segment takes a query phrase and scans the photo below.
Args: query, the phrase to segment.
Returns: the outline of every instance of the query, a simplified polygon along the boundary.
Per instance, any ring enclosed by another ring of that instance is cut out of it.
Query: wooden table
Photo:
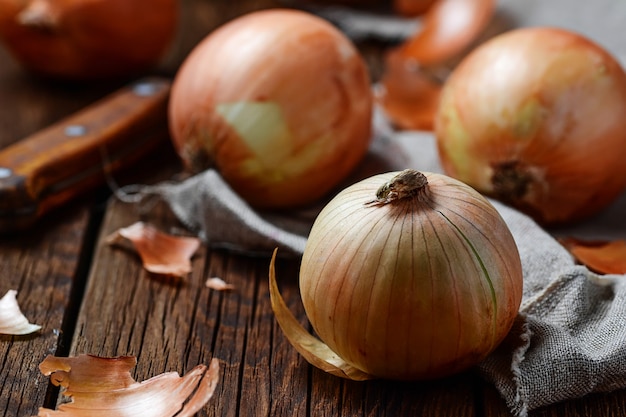
[[[175,224],[169,212],[158,206],[148,214],[138,212],[134,207],[113,198],[105,186],[50,214],[33,228],[18,235],[0,237],[0,294],[16,288],[21,309],[31,321],[43,325],[41,333],[23,337],[0,336],[0,414],[8,417],[36,415],[39,407],[54,408],[59,393],[38,370],[38,364],[49,354],[64,356],[85,353],[103,356],[136,355],[138,363],[131,373],[138,382],[170,370],[183,374],[196,365],[218,358],[221,362],[221,376],[216,394],[198,415],[241,416],[506,416],[511,415],[496,390],[472,372],[433,382],[406,383],[382,381],[352,382],[332,377],[308,365],[287,342],[275,320],[270,306],[267,279],[269,257],[250,258],[220,250],[201,249],[193,261],[193,273],[181,282],[161,280],[143,270],[136,255],[104,244],[104,236],[139,219],[162,224]],[[0,49],[0,146],[7,145],[38,130],[75,111],[121,86],[121,82],[78,85],[45,81],[26,74],[4,49]],[[183,58],[203,36],[218,25],[244,12],[279,5],[273,1],[187,0],[183,2],[183,29],[157,73],[172,77]],[[594,395],[532,412],[531,416],[622,416],[626,414],[626,392]],[[161,161],[137,168],[130,176],[117,179],[122,183],[136,181],[151,183],[168,177],[181,169],[172,149],[165,145],[155,157]],[[306,323],[297,288],[298,261],[281,260],[278,264],[279,284],[289,307]],[[215,292],[204,287],[205,278],[218,275],[237,288],[232,292]],[[359,45],[367,56],[375,78],[379,67],[374,46]]]

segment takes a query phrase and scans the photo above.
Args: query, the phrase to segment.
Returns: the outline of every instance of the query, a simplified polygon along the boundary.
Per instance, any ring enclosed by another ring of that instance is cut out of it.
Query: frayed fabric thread
[[[522,345],[513,352],[511,364],[511,371],[513,375],[513,382],[516,388],[515,401],[514,403],[509,405],[514,412],[519,417],[528,417],[528,399],[522,383],[522,373],[520,365],[524,359],[526,352],[529,348],[532,335],[532,331],[530,330],[527,321],[522,326],[522,332],[519,337]]]

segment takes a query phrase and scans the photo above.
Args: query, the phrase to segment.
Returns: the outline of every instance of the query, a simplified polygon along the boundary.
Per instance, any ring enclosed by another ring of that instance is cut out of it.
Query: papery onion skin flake
[[[365,373],[381,378],[408,380],[438,378],[466,370],[483,359],[500,344],[509,331],[518,313],[522,294],[522,268],[516,244],[506,224],[492,204],[470,187],[445,175],[418,172],[427,183],[416,192],[397,180],[404,172],[378,175],[359,182],[339,193],[319,214],[310,233],[300,269],[300,287],[305,311],[316,333],[341,359]]]
[[[35,324],[29,322],[20,309],[17,300],[17,290],[8,290],[0,299],[0,334],[17,335],[27,335],[41,330],[42,326]]]

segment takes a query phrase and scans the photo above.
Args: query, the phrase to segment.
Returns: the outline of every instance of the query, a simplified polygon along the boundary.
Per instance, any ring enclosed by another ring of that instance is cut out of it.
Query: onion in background
[[[175,146],[189,169],[195,173],[214,166],[232,187],[245,199],[257,208],[284,208],[310,204],[331,191],[362,159],[370,143],[372,100],[370,81],[366,65],[351,41],[329,23],[308,13],[293,10],[273,9],[248,14],[229,22],[208,35],[191,53],[182,65],[173,83],[169,115],[171,132]]]
[[[179,7],[178,0],[0,0],[0,36],[10,52],[26,68],[43,76],[76,80],[87,80],[134,76],[148,69],[159,61],[172,41],[178,24]]]
[[[471,52],[454,71],[444,87],[436,121],[436,133],[441,161],[446,173],[485,193],[508,203],[530,214],[542,224],[562,224],[577,221],[596,213],[613,201],[626,188],[626,75],[618,62],[600,46],[573,32],[554,28],[524,28],[499,35]]]

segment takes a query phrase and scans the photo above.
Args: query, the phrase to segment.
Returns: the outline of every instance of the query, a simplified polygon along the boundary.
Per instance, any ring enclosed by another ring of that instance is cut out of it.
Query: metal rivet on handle
[[[87,131],[86,127],[82,125],[70,125],[65,128],[65,134],[70,137],[76,137],[86,135]]]
[[[139,96],[144,97],[150,96],[154,95],[157,91],[158,89],[156,84],[152,82],[146,82],[140,82],[136,84],[133,88],[134,93]]]
[[[0,179],[12,177],[12,170],[7,168],[1,167],[0,168]]]

